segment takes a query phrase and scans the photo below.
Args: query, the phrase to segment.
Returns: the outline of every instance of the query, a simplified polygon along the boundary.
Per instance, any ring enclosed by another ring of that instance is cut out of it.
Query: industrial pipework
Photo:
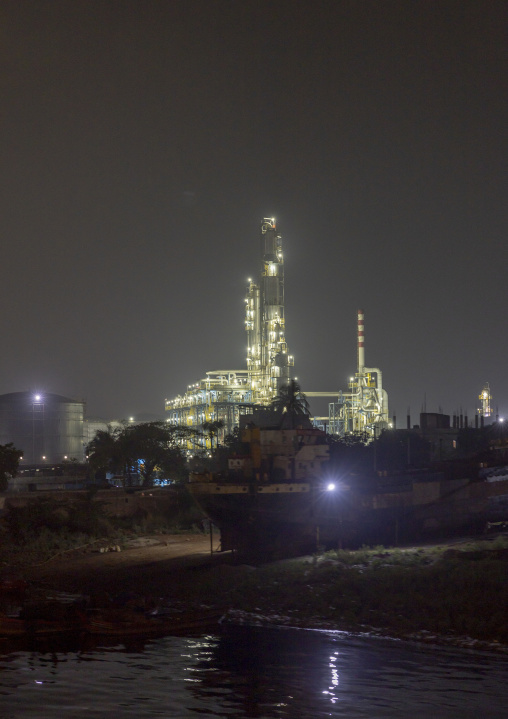
[[[288,354],[285,336],[284,287],[284,269],[281,237],[277,230],[275,218],[263,218],[260,231],[262,260],[259,281],[255,282],[249,279],[245,303],[245,326],[247,333],[247,369],[206,372],[206,378],[188,387],[187,392],[165,402],[169,422],[197,428],[210,421],[221,421],[224,425],[219,434],[221,439],[238,425],[240,412],[248,411],[249,406],[260,405],[268,406],[281,387],[289,382],[289,368],[293,366],[293,357]],[[211,441],[202,437],[202,448],[211,448]]]
[[[349,392],[339,392],[337,401],[329,404],[329,432],[342,436],[348,433],[364,434],[371,438],[378,436],[381,430],[389,426],[388,403],[388,396],[382,385],[382,371],[378,368],[365,366],[365,343],[364,310],[357,310],[357,370],[354,377],[350,377]]]
[[[238,426],[240,413],[250,412],[255,405],[269,406],[282,387],[290,382],[289,372],[295,361],[288,351],[285,337],[284,266],[281,238],[274,218],[263,218],[260,231],[262,261],[259,281],[249,279],[245,303],[245,327],[247,334],[247,347],[246,370],[224,370],[207,372],[205,378],[190,386],[184,394],[166,402],[167,422],[199,428],[208,422],[219,421],[223,423],[220,440]],[[357,322],[357,372],[350,380],[348,392],[306,392],[307,396],[331,397],[336,401],[329,403],[328,432],[341,435],[352,432],[363,434],[370,438],[377,436],[383,428],[388,427],[388,396],[382,385],[381,369],[365,367],[364,311],[358,309]],[[202,449],[211,448],[211,440],[201,438]]]

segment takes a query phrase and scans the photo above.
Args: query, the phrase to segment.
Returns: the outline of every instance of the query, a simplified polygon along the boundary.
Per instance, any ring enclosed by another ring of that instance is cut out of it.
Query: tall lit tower
[[[481,402],[481,406],[478,411],[481,416],[486,417],[490,417],[492,413],[491,408],[492,395],[491,395],[489,383],[487,382],[484,387],[479,397]]]
[[[359,374],[362,374],[364,369],[365,363],[364,336],[364,311],[359,309],[357,313],[357,370]]]
[[[264,218],[261,224],[262,262],[261,274],[259,284],[255,284],[250,279],[246,299],[246,325],[248,345],[247,368],[251,375],[253,390],[259,403],[268,403],[277,393],[280,387],[289,383],[289,368],[293,363],[293,358],[288,355],[285,336],[284,293],[284,269],[281,237],[277,231],[275,218]]]

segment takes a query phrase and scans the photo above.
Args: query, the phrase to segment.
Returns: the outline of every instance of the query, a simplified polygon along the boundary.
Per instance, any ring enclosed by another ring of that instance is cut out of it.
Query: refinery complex
[[[274,218],[264,218],[260,228],[260,262],[259,275],[248,280],[245,302],[246,359],[244,368],[206,371],[204,377],[175,398],[165,400],[166,422],[207,431],[206,423],[217,423],[207,438],[200,432],[195,442],[202,449],[212,449],[212,444],[223,444],[224,437],[240,426],[240,417],[269,408],[280,389],[293,379],[294,360],[287,346],[284,292],[284,262],[282,240]],[[0,396],[0,444],[11,442],[24,449],[24,463],[44,467],[49,464],[65,462],[70,458],[84,461],[85,448],[99,430],[123,426],[119,420],[86,419],[84,402],[50,393],[14,392]],[[396,427],[396,419],[390,422],[387,393],[383,386],[382,372],[379,368],[367,366],[365,355],[365,318],[363,310],[357,310],[357,363],[355,375],[350,376],[347,388],[327,391],[304,391],[307,397],[328,401],[328,414],[311,418],[315,427],[339,438],[351,433],[360,434],[367,440],[377,438],[385,428]],[[436,441],[440,453],[455,441],[458,430],[470,426],[467,414],[461,412],[454,414],[452,425],[448,415],[426,414],[419,419],[427,434],[431,423],[443,434]],[[483,427],[485,420],[499,416],[492,410],[492,396],[489,383],[485,383],[478,397],[479,401],[475,414],[474,427]],[[407,429],[419,429],[418,425],[412,426],[408,412]],[[187,448],[190,454],[196,447],[191,441]]]
[[[220,422],[222,437],[239,425],[240,415],[252,413],[256,409],[268,407],[277,395],[281,387],[288,384],[294,362],[286,344],[284,296],[284,267],[282,241],[274,218],[264,218],[261,224],[261,265],[259,279],[249,279],[245,302],[245,328],[247,335],[246,368],[238,369],[207,371],[205,377],[187,388],[185,393],[165,402],[167,419],[170,423],[198,428],[207,422]],[[387,391],[382,387],[382,373],[380,369],[365,366],[364,329],[364,312],[358,309],[357,358],[357,370],[346,391],[306,392],[307,397],[328,398],[329,416],[313,419],[330,433],[342,436],[350,432],[363,433],[369,438],[375,438],[389,423]]]

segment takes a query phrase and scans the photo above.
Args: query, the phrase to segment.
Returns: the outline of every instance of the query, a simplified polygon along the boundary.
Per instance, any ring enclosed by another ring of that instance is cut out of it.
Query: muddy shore
[[[202,593],[202,581],[197,582],[197,575],[214,574],[214,568],[231,564],[232,560],[230,553],[211,553],[210,537],[202,534],[181,534],[177,535],[153,535],[132,539],[119,552],[117,547],[86,548],[59,555],[43,563],[26,567],[22,571],[22,575],[34,588],[57,592],[91,595],[106,593],[114,596],[120,592],[130,592],[148,596],[159,596],[171,599],[193,599],[197,593]],[[223,574],[219,568],[218,573]]]
[[[389,552],[372,553],[364,569],[357,564],[348,569],[339,560],[324,556],[290,559],[255,567],[237,562],[231,553],[211,552],[210,537],[202,534],[140,536],[127,542],[122,549],[91,546],[56,556],[46,562],[17,570],[36,594],[65,593],[90,597],[93,601],[126,593],[183,605],[198,614],[204,606],[228,615],[234,623],[254,623],[347,631],[374,636],[388,636],[436,644],[508,652],[504,621],[498,620],[500,631],[483,628],[476,630],[471,623],[462,625],[453,620],[453,613],[464,611],[465,620],[481,616],[487,621],[504,603],[502,595],[488,608],[486,600],[493,592],[488,590],[487,578],[480,579],[481,564],[488,569],[494,560],[501,580],[508,564],[508,550],[482,550],[480,563],[475,552],[467,551],[467,544],[441,545],[441,559],[426,558],[423,571],[454,572],[465,572],[465,590],[468,594],[472,582],[482,582],[481,595],[476,605],[460,609],[458,600],[464,591],[448,596],[443,585],[436,589],[435,601],[422,613],[414,612],[414,601],[425,601],[427,592],[411,595],[407,586],[394,604],[398,584],[414,571],[409,565],[382,569]],[[429,612],[436,615],[448,600],[449,612],[441,623],[427,622]],[[427,549],[419,548],[395,551],[412,553],[411,564],[420,554],[425,557]],[[390,597],[386,613],[376,611],[382,595]],[[387,584],[379,594],[379,582],[385,572],[394,570],[394,574],[383,578]],[[506,588],[498,579],[497,592],[503,594]],[[443,557],[447,565],[439,569]],[[467,627],[473,627],[473,639]],[[361,561],[356,554],[353,562]]]

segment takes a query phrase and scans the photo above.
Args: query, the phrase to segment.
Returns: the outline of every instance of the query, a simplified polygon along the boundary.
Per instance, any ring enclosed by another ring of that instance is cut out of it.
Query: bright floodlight
[[[38,401],[41,399],[41,395],[37,394],[36,396],[35,394],[35,400]]]
[[[333,491],[337,488],[336,487],[335,483],[329,483],[327,486],[327,491]]]

